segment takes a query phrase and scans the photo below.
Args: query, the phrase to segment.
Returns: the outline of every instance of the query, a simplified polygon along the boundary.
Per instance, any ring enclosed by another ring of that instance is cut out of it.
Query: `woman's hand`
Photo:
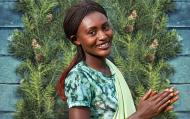
[[[175,92],[173,87],[169,88],[168,88],[163,91],[168,91],[172,93],[173,91],[173,98],[170,99],[170,104],[168,107],[165,107],[167,108],[163,111],[165,112],[173,110],[173,106],[171,106],[171,104],[172,104],[178,100],[179,98],[179,91],[176,90]],[[143,96],[144,100],[146,99],[144,98],[148,99],[148,98],[153,96],[157,94],[157,92],[155,91],[150,91],[150,93],[145,93],[147,94]]]
[[[167,108],[166,106],[166,109],[163,111],[165,112],[173,110],[173,106],[170,105],[172,104],[178,100],[179,98],[179,91],[176,90],[175,92],[173,87],[172,86],[169,90],[168,88],[164,90],[167,91],[173,92],[174,95],[173,98],[170,99],[170,104]]]
[[[178,91],[174,91],[173,88],[169,88],[171,89],[166,89],[163,91],[159,93],[155,92],[156,91],[149,90],[141,99],[137,108],[137,109],[136,113],[135,113],[128,118],[129,119],[149,119],[156,116],[161,112],[164,111],[168,111],[172,109],[173,109],[173,107],[169,105],[173,103],[179,98],[178,96],[179,92]]]

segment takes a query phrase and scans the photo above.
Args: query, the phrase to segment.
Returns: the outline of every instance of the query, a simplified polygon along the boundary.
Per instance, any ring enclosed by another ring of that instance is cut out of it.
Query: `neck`
[[[106,64],[106,59],[104,58],[102,58],[94,56],[90,56],[86,55],[85,62],[87,65],[97,70],[98,71],[99,71],[106,75],[111,75],[111,72],[109,68]]]
[[[98,70],[104,69],[107,68],[106,62],[105,58],[103,58],[92,56],[88,57],[88,55],[85,59],[85,63],[89,66]]]

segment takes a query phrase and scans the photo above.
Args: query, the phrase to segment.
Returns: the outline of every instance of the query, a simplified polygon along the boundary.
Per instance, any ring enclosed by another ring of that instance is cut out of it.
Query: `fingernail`
[[[179,91],[176,91],[176,94],[179,94]]]
[[[172,92],[173,92],[173,89],[170,88],[169,91]]]

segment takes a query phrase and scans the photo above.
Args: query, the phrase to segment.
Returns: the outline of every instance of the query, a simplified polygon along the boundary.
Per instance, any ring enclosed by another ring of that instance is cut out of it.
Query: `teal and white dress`
[[[118,104],[117,95],[116,97],[115,79],[114,72],[111,73],[113,74],[109,76],[102,73],[86,65],[84,61],[82,61],[72,68],[65,81],[65,94],[67,97],[67,103],[69,108],[79,106],[89,107],[91,115],[91,119],[112,119],[116,111]]]

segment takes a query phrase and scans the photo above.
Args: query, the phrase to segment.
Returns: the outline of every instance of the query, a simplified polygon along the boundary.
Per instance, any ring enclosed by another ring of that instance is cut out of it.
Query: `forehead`
[[[79,27],[81,26],[82,27],[88,28],[100,25],[105,24],[103,23],[107,22],[107,17],[103,14],[99,12],[93,12],[84,17]]]

